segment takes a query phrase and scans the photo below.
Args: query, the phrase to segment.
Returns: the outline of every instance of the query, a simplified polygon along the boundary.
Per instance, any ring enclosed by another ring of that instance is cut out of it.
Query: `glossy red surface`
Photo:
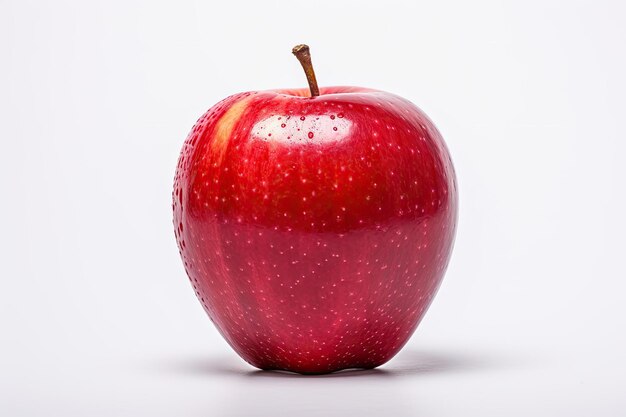
[[[188,276],[205,310],[230,345],[250,364],[263,369],[281,369],[304,373],[324,373],[346,368],[372,368],[384,363],[400,350],[420,322],[440,284],[450,256],[455,233],[457,213],[457,187],[452,163],[442,137],[427,116],[407,100],[384,92],[351,87],[321,88],[321,96],[309,99],[307,90],[281,90],[238,94],[225,99],[200,118],[184,144],[176,173],[173,203],[176,236]]]

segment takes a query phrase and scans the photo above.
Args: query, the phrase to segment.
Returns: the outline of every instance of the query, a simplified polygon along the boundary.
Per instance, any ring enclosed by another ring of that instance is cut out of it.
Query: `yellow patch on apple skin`
[[[214,131],[210,147],[216,163],[221,164],[223,158],[226,150],[233,130],[248,104],[248,100],[245,99],[241,99],[230,107],[221,117],[217,122]]]

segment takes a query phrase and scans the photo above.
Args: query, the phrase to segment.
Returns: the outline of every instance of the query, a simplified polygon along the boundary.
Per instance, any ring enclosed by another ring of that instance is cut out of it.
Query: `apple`
[[[317,88],[308,47],[301,45],[293,49],[309,79],[309,89],[287,89],[233,94],[210,109],[199,119],[184,144],[176,171],[173,199],[175,233],[186,271],[200,302],[221,334],[237,353],[250,364],[263,370],[284,370],[307,374],[326,373],[348,368],[374,368],[388,361],[402,348],[417,327],[442,281],[451,253],[456,227],[458,197],[455,174],[448,150],[437,128],[421,110],[402,97],[373,89],[353,87]]]

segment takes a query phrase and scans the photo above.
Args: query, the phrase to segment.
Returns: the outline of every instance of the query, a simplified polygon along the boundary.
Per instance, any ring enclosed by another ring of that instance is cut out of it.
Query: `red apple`
[[[210,109],[198,121],[184,144],[177,169],[173,197],[175,232],[186,270],[196,293],[208,315],[234,350],[252,365],[262,369],[278,369],[304,373],[325,373],[347,368],[373,368],[386,362],[402,348],[418,325],[441,283],[453,246],[457,214],[457,187],[453,166],[442,137],[428,117],[408,100],[382,91],[353,87],[330,87],[317,90],[311,66],[304,62],[312,93],[305,89],[248,92],[230,96]]]

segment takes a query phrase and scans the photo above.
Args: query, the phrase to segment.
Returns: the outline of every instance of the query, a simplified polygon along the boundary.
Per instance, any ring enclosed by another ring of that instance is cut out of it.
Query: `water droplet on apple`
[[[336,116],[339,118],[343,118],[344,117],[343,113],[340,113]]]
[[[302,121],[306,120],[305,119],[305,116],[301,116],[300,119]]]
[[[332,121],[333,120],[335,119],[335,115],[331,115],[330,117]]]
[[[337,127],[333,127],[333,130],[336,131],[339,129]]]
[[[284,124],[283,122],[281,125],[281,128],[285,128],[286,126],[285,122]]]
[[[314,137],[314,133],[312,132],[308,132],[308,138],[310,139]]]

